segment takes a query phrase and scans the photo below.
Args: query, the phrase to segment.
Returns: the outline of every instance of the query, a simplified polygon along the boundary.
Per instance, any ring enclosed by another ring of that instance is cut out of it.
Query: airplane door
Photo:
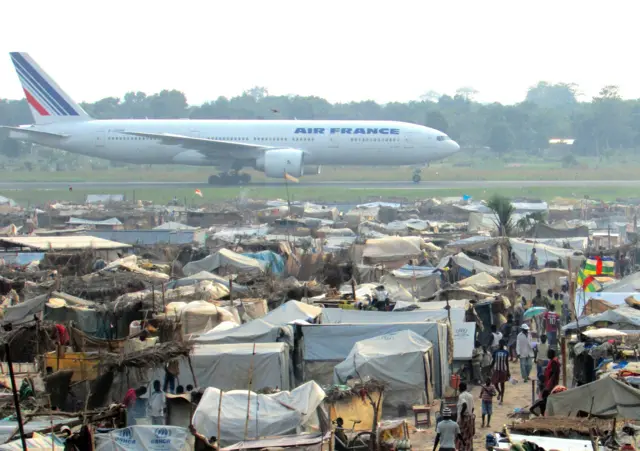
[[[414,146],[414,134],[410,132],[407,132],[404,137],[404,148],[413,148]]]
[[[329,147],[335,149],[340,147],[339,144],[339,142],[340,134],[336,133],[334,134],[330,134],[329,137]]]
[[[95,147],[104,147],[105,145],[106,134],[105,131],[97,131],[95,135]]]

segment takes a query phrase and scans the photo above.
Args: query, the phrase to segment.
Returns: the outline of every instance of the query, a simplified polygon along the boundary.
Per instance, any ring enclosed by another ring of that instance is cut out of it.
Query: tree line
[[[466,147],[489,147],[500,154],[515,150],[533,153],[546,149],[550,138],[574,138],[573,152],[578,155],[601,156],[611,149],[640,149],[640,100],[622,100],[617,86],[605,86],[591,101],[579,101],[578,87],[573,84],[540,82],[528,90],[523,102],[512,105],[478,103],[473,97],[478,93],[471,88],[460,88],[453,97],[429,91],[416,101],[381,104],[371,101],[331,104],[327,100],[313,96],[273,96],[263,87],[254,87],[233,98],[221,97],[198,106],[189,105],[183,92],[172,90],[164,90],[156,94],[148,95],[142,92],[129,92],[122,98],[110,97],[82,105],[91,116],[100,119],[132,118],[167,119],[324,119],[395,120],[430,126],[444,132]],[[0,125],[15,125],[32,123],[32,119],[25,100],[0,100]],[[0,148],[8,149],[7,141],[0,138]]]

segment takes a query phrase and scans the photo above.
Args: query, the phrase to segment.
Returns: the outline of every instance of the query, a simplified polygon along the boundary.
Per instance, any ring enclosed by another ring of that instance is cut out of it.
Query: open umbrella
[[[525,311],[523,315],[523,319],[528,320],[540,315],[546,312],[548,310],[544,307],[531,307]]]

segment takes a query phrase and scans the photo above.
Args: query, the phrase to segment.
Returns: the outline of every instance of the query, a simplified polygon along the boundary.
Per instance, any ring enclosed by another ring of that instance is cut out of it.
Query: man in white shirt
[[[492,336],[492,340],[490,348],[492,353],[499,348],[499,343],[501,339],[502,341],[503,335],[503,334],[497,330],[497,326],[492,324],[491,328]]]
[[[462,408],[463,404],[467,404],[467,412],[472,413],[474,409],[474,403],[473,396],[467,389],[467,384],[461,381],[459,388],[460,392],[458,397],[457,410],[458,416],[462,412]]]
[[[528,334],[529,330],[529,326],[527,324],[523,324],[521,328],[521,332],[518,334],[516,342],[516,352],[520,360],[520,365],[521,375],[525,383],[528,382],[530,373],[532,368],[532,363],[534,355],[533,347]]]
[[[161,389],[161,384],[159,380],[155,380],[153,384],[154,391],[150,394],[148,402],[149,415],[151,419],[153,425],[165,425],[166,401],[166,397],[165,393]]]

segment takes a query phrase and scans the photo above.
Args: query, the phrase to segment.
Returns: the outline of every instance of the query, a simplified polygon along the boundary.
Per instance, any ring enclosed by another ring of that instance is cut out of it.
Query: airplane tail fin
[[[60,88],[57,84],[27,53],[19,52],[11,52],[10,55],[21,83],[35,123],[40,125],[64,122],[74,122],[91,120],[90,116]]]

